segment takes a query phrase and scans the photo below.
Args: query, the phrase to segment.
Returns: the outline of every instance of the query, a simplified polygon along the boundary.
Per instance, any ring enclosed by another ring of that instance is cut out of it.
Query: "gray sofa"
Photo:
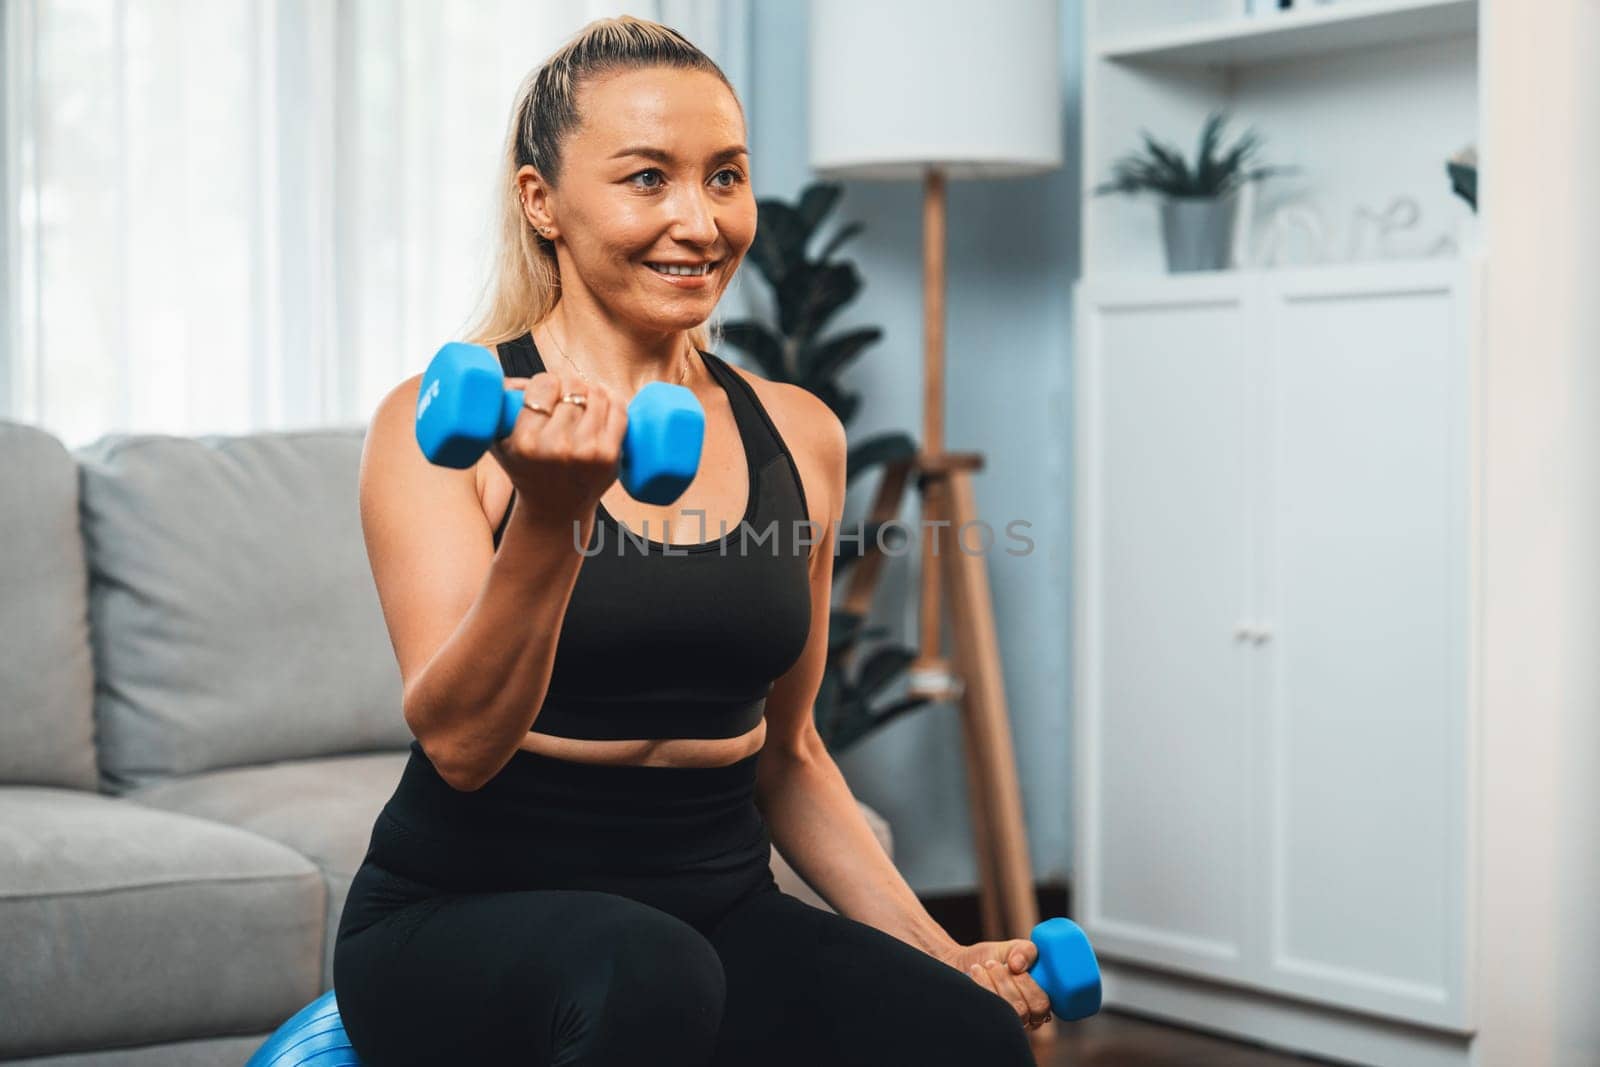
[[[205,438],[113,436],[73,452],[38,428],[0,421],[0,1058],[0,1062],[61,1067],[239,1065],[285,1019],[331,985],[332,932],[376,815],[397,782],[411,737],[400,713],[400,681],[365,557],[355,497],[362,430],[348,429]],[[783,890],[826,907],[774,852],[774,872]],[[887,851],[893,846],[883,819],[863,809]]]

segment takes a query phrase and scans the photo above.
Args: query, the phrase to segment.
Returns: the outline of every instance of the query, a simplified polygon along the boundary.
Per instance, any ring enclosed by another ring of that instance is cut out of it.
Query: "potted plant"
[[[799,385],[821,398],[847,427],[858,409],[861,396],[842,387],[838,375],[883,336],[880,327],[863,327],[824,337],[826,323],[858,294],[862,283],[854,264],[834,257],[839,248],[864,228],[858,221],[839,228],[812,258],[807,252],[820,226],[837,203],[843,190],[837,183],[808,184],[794,204],[771,198],[758,199],[758,229],[749,257],[772,291],[773,325],[749,319],[723,323],[719,336],[750,357],[767,379]],[[866,627],[864,615],[835,609],[830,614],[829,652],[814,708],[817,730],[832,753],[842,751],[893,719],[928,702],[923,698],[884,699],[884,692],[910,665],[915,650],[892,643],[881,644],[862,655],[864,639],[884,636],[886,627]],[[847,459],[847,484],[871,468],[915,457],[918,447],[908,434],[899,431],[876,434],[850,447]],[[834,575],[836,580],[875,543],[881,530],[874,524],[865,522],[860,543],[835,546]],[[896,526],[883,529],[885,544],[903,543]]]
[[[1295,168],[1250,166],[1262,143],[1253,131],[1248,131],[1225,151],[1220,146],[1227,118],[1221,111],[1210,113],[1201,131],[1195,163],[1191,168],[1178,149],[1155,141],[1147,131],[1140,131],[1146,146],[1143,151],[1125,155],[1113,164],[1111,181],[1098,185],[1093,194],[1150,192],[1162,196],[1161,215],[1167,265],[1170,272],[1225,269],[1231,262],[1233,232],[1238,200],[1236,194],[1245,183],[1278,174],[1292,172]]]
[[[1470,146],[1460,150],[1449,158],[1446,165],[1447,174],[1450,180],[1453,193],[1467,202],[1475,215],[1476,213],[1477,175],[1478,171],[1476,147]]]

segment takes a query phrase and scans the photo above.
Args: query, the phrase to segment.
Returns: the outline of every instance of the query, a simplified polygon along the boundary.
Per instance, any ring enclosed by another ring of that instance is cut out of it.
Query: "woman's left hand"
[[[966,945],[958,945],[937,957],[1010,1003],[1027,1030],[1035,1029],[1052,1018],[1048,996],[1027,972],[1037,959],[1038,950],[1030,939],[1013,939],[1002,941],[989,941]]]

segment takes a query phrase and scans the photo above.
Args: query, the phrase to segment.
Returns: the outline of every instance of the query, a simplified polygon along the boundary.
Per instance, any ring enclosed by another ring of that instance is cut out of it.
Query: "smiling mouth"
[[[646,266],[659,274],[671,277],[704,277],[720,267],[722,259],[707,263],[690,266],[665,264],[646,262]]]

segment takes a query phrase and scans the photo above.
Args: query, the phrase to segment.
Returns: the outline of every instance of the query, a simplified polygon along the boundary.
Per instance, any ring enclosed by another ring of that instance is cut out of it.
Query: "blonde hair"
[[[522,80],[513,106],[503,155],[497,248],[479,309],[466,335],[477,344],[497,344],[520,336],[542,321],[558,304],[561,280],[553,242],[540,235],[524,214],[516,175],[522,166],[532,164],[553,189],[561,181],[563,141],[582,123],[577,104],[578,92],[588,81],[622,71],[664,66],[712,73],[726,85],[743,114],[736,92],[717,64],[676,31],[658,23],[626,15],[591,21]],[[706,323],[689,330],[690,341],[700,350],[711,346]]]

